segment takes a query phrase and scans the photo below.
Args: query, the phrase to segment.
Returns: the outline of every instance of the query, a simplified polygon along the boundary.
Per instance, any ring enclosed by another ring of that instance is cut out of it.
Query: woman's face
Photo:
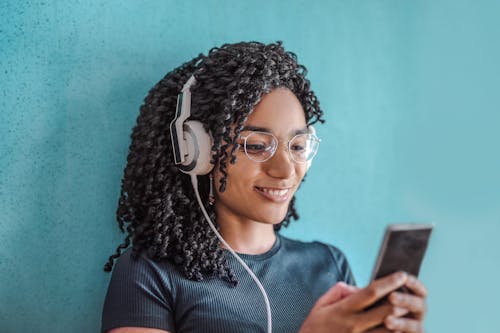
[[[287,212],[289,203],[306,172],[306,164],[297,163],[291,160],[288,150],[288,141],[297,134],[307,130],[304,111],[298,99],[288,88],[278,88],[265,95],[249,116],[245,124],[245,129],[240,135],[244,137],[256,130],[263,132],[271,132],[279,141],[279,145],[274,155],[264,162],[257,162],[248,158],[243,149],[243,140],[240,141],[241,149],[236,153],[237,159],[235,164],[227,164],[227,182],[226,191],[220,193],[217,188],[215,207],[219,222],[233,222],[248,223],[257,222],[269,224],[277,224],[283,220]],[[221,176],[220,171],[216,168],[214,174],[217,185]]]

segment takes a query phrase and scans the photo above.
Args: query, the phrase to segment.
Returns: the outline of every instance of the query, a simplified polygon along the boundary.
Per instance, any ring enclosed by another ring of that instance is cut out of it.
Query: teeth
[[[271,189],[265,188],[259,188],[261,191],[269,194],[273,196],[284,196],[288,191],[288,189],[278,190]]]

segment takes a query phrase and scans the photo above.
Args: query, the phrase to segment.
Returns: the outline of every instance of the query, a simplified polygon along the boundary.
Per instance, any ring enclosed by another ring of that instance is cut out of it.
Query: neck
[[[276,241],[276,237],[273,226],[272,224],[267,224],[255,222],[241,223],[226,223],[219,221],[220,231],[224,239],[231,247],[235,251],[239,253],[256,255],[264,253],[270,250]]]

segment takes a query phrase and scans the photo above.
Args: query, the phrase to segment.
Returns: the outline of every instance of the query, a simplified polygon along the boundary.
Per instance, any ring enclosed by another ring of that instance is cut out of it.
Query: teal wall
[[[339,245],[347,254],[360,285],[366,285],[385,226],[389,222],[432,221],[437,226],[420,276],[430,290],[427,332],[500,332],[500,180],[499,131],[500,44],[499,1],[380,1],[96,1],[3,1],[0,5],[0,332],[96,332],[99,326],[101,306],[109,277],[101,268],[122,238],[113,219],[131,131],[140,105],[148,90],[168,71],[201,52],[222,43],[249,40],[271,41],[280,40],[309,68],[309,77],[325,110],[328,122],[318,130],[323,144],[297,200],[302,219],[287,230],[286,235],[307,240],[317,239]]]

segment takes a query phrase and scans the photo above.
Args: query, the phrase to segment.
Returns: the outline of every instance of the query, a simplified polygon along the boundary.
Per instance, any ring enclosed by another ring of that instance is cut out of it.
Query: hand
[[[332,304],[354,293],[360,289],[359,287],[348,285],[343,282],[338,282],[321,297],[317,301],[315,306],[324,306]]]
[[[426,311],[426,305],[425,301],[427,294],[426,288],[415,276],[409,275],[405,284],[408,289],[413,292],[413,295],[408,293],[394,292],[391,293],[388,298],[390,303],[396,307],[404,308],[408,314],[404,317],[400,317],[391,315],[386,318],[384,322],[386,327],[396,332],[421,333],[423,332],[423,321]]]
[[[398,272],[372,282],[367,288],[360,289],[341,283],[335,285],[317,301],[299,331],[299,333],[333,333],[360,333],[365,332],[376,333],[391,332],[387,327],[377,327],[384,323],[385,317],[401,320],[400,317],[412,311],[409,304],[405,307],[396,306],[389,302],[365,311],[365,309],[390,293],[408,283],[408,275],[402,272]],[[401,332],[414,332],[410,330],[404,330]],[[392,298],[398,298],[399,295],[397,295]]]

